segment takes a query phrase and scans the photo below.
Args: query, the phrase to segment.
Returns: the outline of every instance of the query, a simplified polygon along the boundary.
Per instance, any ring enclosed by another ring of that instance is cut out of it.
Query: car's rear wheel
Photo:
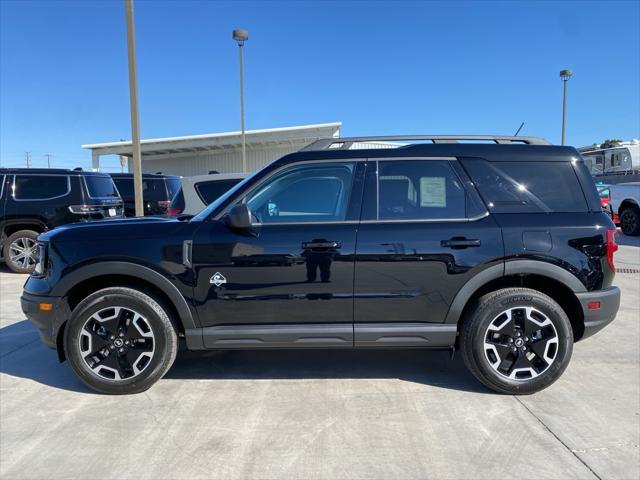
[[[38,249],[36,241],[39,234],[32,230],[20,230],[10,235],[7,239],[4,245],[3,254],[6,264],[13,272],[20,273],[32,273],[35,268],[38,258]]]
[[[514,394],[530,394],[542,390],[558,379],[567,367],[571,357],[573,342],[573,335],[570,322],[565,312],[553,299],[535,290],[524,288],[506,288],[484,295],[468,313],[463,321],[460,337],[460,345],[465,363],[474,376],[486,386],[501,393]]]
[[[636,236],[640,234],[640,208],[634,206],[630,206],[624,208],[621,212],[619,218],[620,226],[621,230],[625,235]]]
[[[85,384],[101,393],[120,394],[138,393],[146,390],[164,375],[172,365],[177,351],[177,337],[175,329],[161,304],[147,294],[131,288],[113,287],[97,291],[82,301],[73,311],[65,332],[64,346],[66,355],[72,368]]]

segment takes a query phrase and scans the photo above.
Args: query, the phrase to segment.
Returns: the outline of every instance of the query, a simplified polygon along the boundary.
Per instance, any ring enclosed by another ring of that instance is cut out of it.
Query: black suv
[[[160,173],[156,174],[148,174],[144,173],[142,177],[143,203],[144,215],[165,215],[173,197],[180,188],[180,176],[165,175]],[[133,177],[133,173],[113,173],[111,175],[124,202],[126,216],[131,217],[135,216],[135,203]]]
[[[36,237],[41,233],[63,224],[82,221],[122,217],[123,213],[122,201],[109,175],[78,170],[29,168],[31,169],[0,169],[0,249],[8,267],[16,273],[31,273],[36,266],[37,256]]]
[[[516,137],[381,137],[321,140],[299,152],[282,157],[234,187],[196,216],[188,219],[146,218],[64,227],[41,236],[42,262],[23,288],[22,307],[28,318],[38,326],[43,342],[57,350],[86,384],[103,393],[143,392],[164,375],[173,363],[180,337],[189,349],[408,347],[459,349],[471,372],[490,389],[505,393],[529,394],[551,385],[568,366],[574,342],[592,335],[616,317],[621,293],[612,283],[614,276],[615,226],[601,209],[596,187],[577,149],[550,145],[541,139]],[[394,139],[409,142],[396,148],[383,148]]]

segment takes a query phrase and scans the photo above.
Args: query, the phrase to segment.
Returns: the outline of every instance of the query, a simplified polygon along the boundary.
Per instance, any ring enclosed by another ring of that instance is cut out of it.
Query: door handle
[[[308,242],[302,242],[302,249],[307,250],[305,249],[324,248],[341,248],[342,246],[341,242],[337,241],[312,241]]]
[[[478,239],[469,239],[462,237],[455,237],[448,240],[441,240],[441,246],[456,249],[461,249],[471,247],[480,247],[482,242]]]

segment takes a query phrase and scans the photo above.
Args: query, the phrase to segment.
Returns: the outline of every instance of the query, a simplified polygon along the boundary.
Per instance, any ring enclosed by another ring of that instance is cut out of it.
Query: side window
[[[489,209],[495,213],[558,212],[588,212],[587,204],[574,169],[570,162],[489,162],[479,159],[464,159],[463,163],[473,180]]]
[[[64,175],[16,175],[14,179],[13,192],[14,199],[19,200],[43,200],[51,198],[63,196],[69,193],[69,177]]]
[[[207,205],[211,203],[225,193],[231,188],[241,181],[241,179],[230,179],[226,180],[216,180],[200,182],[196,183],[194,187],[203,203]]]
[[[320,163],[293,167],[275,176],[270,179],[247,196],[247,204],[258,220],[263,223],[316,222],[341,221],[345,220],[351,192],[355,165],[351,163]]]
[[[424,220],[452,218],[465,218],[465,191],[459,179],[446,160],[405,160],[401,161],[380,161],[378,167],[378,220]]]

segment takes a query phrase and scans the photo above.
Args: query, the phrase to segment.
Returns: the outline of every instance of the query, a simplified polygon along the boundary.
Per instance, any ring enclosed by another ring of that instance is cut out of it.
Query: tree
[[[609,148],[617,145],[618,144],[622,143],[622,140],[618,139],[606,139],[602,142],[601,147],[602,148]]]

